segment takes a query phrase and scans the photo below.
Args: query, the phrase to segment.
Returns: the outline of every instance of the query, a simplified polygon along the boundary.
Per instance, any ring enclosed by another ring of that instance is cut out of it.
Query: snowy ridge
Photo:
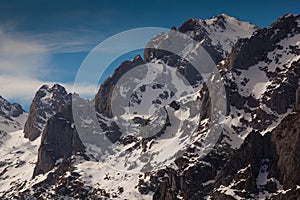
[[[4,138],[6,143],[0,145],[1,149],[0,155],[1,159],[0,172],[1,175],[0,180],[0,196],[8,192],[13,191],[16,189],[20,192],[23,187],[30,188],[30,181],[32,177],[34,168],[37,160],[38,150],[40,143],[40,138],[32,142],[24,138],[22,130],[10,133]]]
[[[223,13],[219,19],[218,18],[218,17],[203,21],[208,25],[204,27],[209,34],[212,40],[212,44],[216,46],[220,45],[223,50],[225,50],[226,54],[230,53],[233,46],[239,38],[250,38],[257,28],[256,26],[247,22],[244,22],[237,19],[238,18],[231,17]]]
[[[243,22],[236,18],[223,14],[222,15],[214,17],[210,19],[204,20],[199,19],[195,19],[200,27],[205,28],[197,31],[189,31],[185,34],[187,34],[193,38],[197,38],[198,35],[203,34],[203,33],[204,29],[212,45],[218,47],[217,49],[222,52],[223,59],[230,53],[232,48],[239,38],[250,38],[252,35],[258,28],[254,25],[248,22]],[[201,41],[202,44],[205,41]]]
[[[22,108],[19,104],[14,103],[12,104],[0,96],[0,130],[7,132],[7,133],[23,129],[24,127],[25,122],[27,118],[27,114]]]

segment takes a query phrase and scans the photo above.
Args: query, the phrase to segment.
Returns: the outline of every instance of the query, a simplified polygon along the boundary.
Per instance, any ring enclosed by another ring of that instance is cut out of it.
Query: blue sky
[[[261,27],[267,27],[279,17],[287,13],[298,14],[300,9],[299,0],[280,1],[268,0],[262,1],[254,0],[250,1],[238,0],[198,0],[192,1],[188,0],[180,1],[154,0],[142,1],[133,0],[88,1],[69,1],[65,0],[57,1],[43,0],[35,1],[31,0],[23,1],[9,0],[11,1],[0,1],[0,95],[22,104],[27,109],[36,90],[41,84],[57,82],[63,83],[70,88],[82,61],[95,46],[110,36],[129,29],[141,27],[158,27],[169,28],[174,25],[178,26],[191,17],[206,19],[224,13],[255,24]],[[124,56],[113,64],[116,66],[125,58]]]

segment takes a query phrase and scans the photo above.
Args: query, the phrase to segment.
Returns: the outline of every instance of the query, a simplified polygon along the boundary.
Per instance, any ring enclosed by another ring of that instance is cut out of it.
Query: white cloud
[[[49,73],[51,70],[49,63],[52,54],[55,53],[83,51],[88,50],[87,38],[75,38],[69,37],[67,33],[56,33],[51,36],[51,34],[27,35],[29,34],[14,32],[6,32],[0,25],[0,95],[8,99],[14,99],[24,105],[28,106],[32,100],[36,91],[44,84],[53,84],[52,82],[41,80],[41,77],[45,77],[49,80]],[[83,85],[78,87],[77,88],[79,93],[87,96],[91,96],[95,94],[95,86]],[[73,85],[70,83],[61,83],[69,92],[73,92]]]
[[[28,103],[32,100],[32,95],[36,90],[40,86],[41,82],[37,80],[38,76],[44,71],[47,71],[45,67],[48,61],[50,56],[49,51],[46,46],[41,44],[36,41],[27,39],[22,39],[18,37],[11,31],[9,33],[5,31],[1,26],[0,28],[0,95],[1,95],[8,99],[12,98],[21,100],[20,101],[25,104]]]
[[[42,66],[48,61],[49,57],[48,49],[44,46],[33,40],[20,40],[19,38],[11,36],[12,34],[6,33],[0,26],[0,74],[18,75],[29,76],[34,77],[32,76],[37,76],[38,72],[40,72]]]
[[[21,76],[0,75],[0,94],[6,98],[9,99],[17,99],[21,102],[25,104],[27,104],[31,102],[35,93],[39,88],[41,85],[46,84],[51,84],[49,83],[40,81],[26,77],[22,76]]]

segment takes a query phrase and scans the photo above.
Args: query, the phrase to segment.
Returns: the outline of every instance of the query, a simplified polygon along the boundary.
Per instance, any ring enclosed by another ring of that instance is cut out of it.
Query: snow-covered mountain
[[[198,42],[193,48],[180,49],[180,55],[190,55],[189,60],[196,59],[194,54],[200,46],[206,50],[218,66],[218,71],[223,81],[226,97],[217,93],[210,91],[210,84],[216,84],[216,73],[212,76],[196,73],[185,59],[166,51],[153,48],[162,47],[172,42],[171,36],[166,33],[155,36],[149,43],[144,53],[144,60],[139,55],[130,61],[125,62],[102,84],[93,102],[81,99],[76,95],[72,96],[79,108],[70,105],[70,96],[58,85],[52,87],[44,86],[38,91],[29,114],[26,136],[33,142],[24,139],[20,131],[12,133],[9,139],[3,145],[4,151],[0,157],[4,158],[0,174],[0,197],[4,199],[17,198],[42,198],[55,199],[68,197],[79,199],[201,199],[292,199],[300,196],[300,175],[297,169],[299,165],[300,140],[299,111],[293,109],[296,99],[296,91],[300,77],[300,15],[287,15],[280,18],[268,28],[259,29],[254,25],[223,14],[208,20],[190,19],[177,29],[182,33],[186,33]],[[213,110],[215,103],[225,99],[227,106],[221,104],[224,108],[225,117],[216,119]],[[179,77],[186,77],[186,82],[176,81],[181,87],[171,82]],[[96,106],[97,115],[91,117],[90,112]],[[220,130],[218,124],[224,125],[224,129]],[[163,84],[163,80],[168,80],[169,85]],[[203,156],[203,149],[210,150]],[[169,73],[161,73],[167,68]],[[214,131],[221,133],[216,136]],[[13,155],[18,158],[13,161]]]
[[[22,109],[21,105],[20,105],[16,103],[11,103],[7,101],[7,100],[0,96],[0,130],[8,133],[11,132],[23,129],[25,122],[27,118],[27,113]]]
[[[192,18],[188,20],[180,26],[179,25],[178,31],[187,35],[200,43],[202,47],[206,50],[215,62],[218,63],[224,59],[231,51],[238,39],[243,38],[247,38],[251,37],[254,32],[258,29],[258,27],[248,22],[245,22],[233,17],[231,17],[225,14],[221,14],[223,15],[216,16],[206,20]],[[169,54],[158,49],[146,49],[144,56],[146,61],[149,61],[155,58],[164,60],[164,57]],[[150,43],[152,46],[156,46],[159,48],[165,45],[164,40],[167,39],[164,34],[155,36]],[[172,30],[177,30],[177,28],[173,26]]]

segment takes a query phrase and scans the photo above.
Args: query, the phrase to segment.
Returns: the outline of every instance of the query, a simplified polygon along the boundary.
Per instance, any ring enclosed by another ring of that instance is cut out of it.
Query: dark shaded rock
[[[252,108],[257,108],[259,105],[259,101],[252,96],[249,96],[247,99],[247,105]]]
[[[243,109],[246,101],[245,98],[238,93],[237,92],[233,92],[235,93],[232,93],[229,100],[233,106],[234,106],[238,109]]]
[[[173,101],[170,103],[170,107],[171,107],[175,110],[179,110],[180,109],[180,105],[175,101]]]
[[[137,142],[138,141],[136,137],[131,135],[126,135],[120,138],[120,143],[124,145],[126,145],[130,144],[134,142]]]
[[[288,115],[284,120],[283,118],[282,122],[272,131],[271,141],[275,144],[275,148],[279,158],[276,164],[277,164],[279,172],[279,179],[281,183],[283,183],[284,188],[291,188],[296,185],[300,185],[300,173],[299,169],[300,165],[300,113],[296,113]]]
[[[134,117],[133,120],[134,123],[137,124],[141,125],[142,126],[146,126],[149,122],[150,120],[145,119],[140,117]]]
[[[200,99],[198,100],[202,101],[202,103],[200,109],[201,117],[200,115],[200,120],[207,119],[205,118],[210,118],[211,110],[211,101],[209,92],[208,88],[206,84],[204,84],[202,89],[200,91],[200,95],[199,93]]]
[[[34,170],[33,176],[40,175],[38,174],[43,174],[49,171],[55,166],[55,162],[60,158],[65,159],[69,157],[73,154],[79,153],[83,153],[85,149],[74,126],[74,124],[71,105],[67,104],[65,106],[61,107],[57,114],[50,118],[47,123],[42,135],[41,143],[38,154],[38,161]]]
[[[299,60],[292,63],[290,68],[289,71],[286,76],[286,81],[281,84],[279,84],[281,85],[272,91],[274,92],[267,93],[268,96],[262,100],[267,104],[265,105],[267,105],[274,110],[279,114],[281,114],[286,113],[288,109],[292,108],[292,107],[296,101],[296,92],[298,85],[298,81],[300,77],[300,60]],[[278,77],[279,81],[281,81],[282,77]]]
[[[258,108],[252,111],[252,113],[253,113],[255,117],[254,116],[250,124],[255,129],[260,131],[264,130],[272,124],[272,120],[273,121],[277,120],[277,117],[274,115],[267,113],[263,110],[260,108]]]

